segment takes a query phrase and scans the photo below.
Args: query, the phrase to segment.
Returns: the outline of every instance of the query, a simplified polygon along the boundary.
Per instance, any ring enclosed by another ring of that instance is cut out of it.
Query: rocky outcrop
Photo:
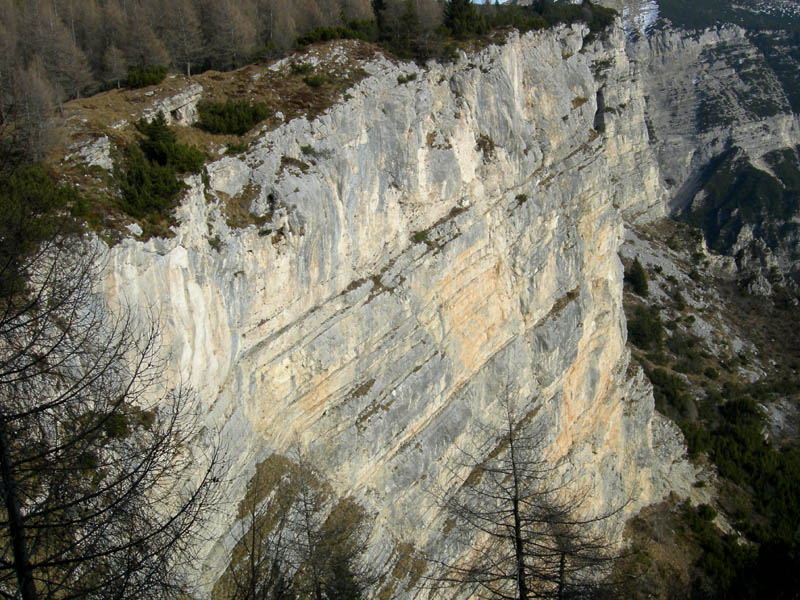
[[[74,161],[82,163],[88,167],[99,167],[109,172],[113,170],[113,161],[110,154],[111,150],[111,143],[107,135],[103,135],[89,142],[76,145],[69,149],[75,151],[63,157],[65,161]]]
[[[800,126],[779,79],[743,29],[733,25],[699,32],[690,32],[663,27],[646,36],[638,36],[628,47],[629,54],[642,71],[647,104],[647,115],[652,141],[658,153],[658,161],[671,196],[670,210],[676,212],[688,204],[697,190],[698,177],[714,157],[735,146],[743,149],[751,160],[758,164],[762,156],[774,150],[795,146],[800,140]]]
[[[621,297],[622,268],[617,255],[625,218],[638,219],[663,214],[664,194],[648,139],[640,75],[625,54],[622,31],[614,28],[605,40],[588,43],[588,29],[579,24],[522,36],[511,34],[506,42],[445,65],[413,66],[376,58],[362,65],[371,74],[349,91],[348,98],[315,120],[296,119],[264,134],[245,156],[224,158],[208,165],[208,180],[191,177],[173,239],[125,240],[110,250],[107,296],[158,309],[172,372],[196,389],[198,407],[209,430],[219,431],[230,463],[229,508],[215,523],[215,539],[202,550],[207,585],[225,568],[235,539],[235,508],[259,460],[298,444],[330,478],[336,492],[354,496],[375,518],[368,559],[377,571],[389,572],[393,545],[402,542],[446,553],[446,536],[429,486],[445,480],[446,464],[463,440],[482,434],[479,425],[499,419],[500,390],[509,383],[548,434],[551,456],[569,456],[576,478],[592,489],[591,504],[599,509],[626,505],[625,514],[661,497],[673,485],[688,487],[693,471],[683,461],[680,433],[663,422],[652,428],[653,398],[641,373],[629,372]],[[235,229],[227,225],[221,206],[231,200],[248,204],[258,225]],[[405,595],[425,594],[412,586]]]
[[[796,287],[800,277],[800,263],[796,260],[798,248],[797,211],[792,212],[790,198],[798,192],[791,187],[800,167],[796,148],[800,147],[800,121],[794,111],[796,79],[786,73],[796,73],[798,64],[792,63],[791,42],[780,32],[754,34],[734,25],[692,32],[678,30],[662,25],[646,35],[632,36],[627,51],[642,71],[647,104],[647,119],[650,136],[670,198],[668,212],[702,228],[713,249],[734,258],[738,276],[752,293],[769,295],[774,283]]]
[[[202,97],[203,91],[203,87],[196,83],[192,83],[183,91],[177,94],[166,97],[154,103],[153,109],[143,111],[143,118],[150,120],[159,112],[163,113],[168,124],[174,124],[187,126],[192,125],[197,122],[198,118],[197,111],[197,104]]]

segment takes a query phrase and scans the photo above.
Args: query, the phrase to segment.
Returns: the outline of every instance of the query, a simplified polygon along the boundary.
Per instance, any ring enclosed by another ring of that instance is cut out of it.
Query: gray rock
[[[111,172],[113,168],[113,162],[110,155],[111,146],[109,138],[104,135],[75,148],[71,148],[73,152],[65,156],[65,160],[78,160],[84,163],[88,166],[97,166]]]
[[[214,520],[215,539],[201,547],[202,579],[208,587],[225,568],[237,530],[235,508],[259,459],[299,444],[317,463],[341,495],[353,495],[375,518],[367,559],[376,572],[391,572],[389,548],[402,541],[446,556],[450,545],[429,487],[445,480],[457,448],[481,435],[480,425],[500,420],[499,395],[504,383],[513,380],[522,403],[550,433],[552,456],[569,456],[576,481],[592,488],[592,509],[626,508],[607,527],[619,533],[623,517],[693,478],[692,469],[682,461],[681,434],[653,417],[652,393],[640,372],[629,378],[621,295],[622,270],[618,255],[624,221],[664,215],[665,197],[655,156],[648,141],[640,72],[625,54],[622,30],[614,29],[606,40],[586,44],[587,27],[576,25],[518,36],[449,65],[430,64],[425,70],[379,58],[362,65],[371,75],[349,90],[349,98],[311,122],[298,118],[262,135],[245,155],[209,164],[207,190],[199,176],[191,177],[172,239],[127,240],[110,250],[105,294],[159,309],[170,371],[197,390],[197,406],[210,430],[219,431],[230,460],[227,508]],[[251,212],[267,217],[267,225],[231,229],[220,208],[228,196],[248,198]],[[413,85],[397,85],[398,74],[419,72]],[[424,596],[428,591],[412,586],[402,596]],[[304,157],[301,146],[314,147],[314,161]]]
[[[202,97],[203,91],[202,86],[196,83],[192,83],[185,91],[157,102],[153,108],[145,111],[142,116],[145,120],[150,120],[159,112],[163,113],[168,124],[177,124],[187,126],[192,125],[198,121],[197,108],[197,104]]]

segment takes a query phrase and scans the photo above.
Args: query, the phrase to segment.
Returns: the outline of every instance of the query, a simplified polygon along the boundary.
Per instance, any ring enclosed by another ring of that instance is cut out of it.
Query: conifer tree
[[[377,26],[379,38],[383,39],[387,39],[388,35],[386,24],[385,12],[387,8],[386,0],[371,0],[371,4]]]
[[[447,0],[444,9],[444,24],[449,29],[453,36],[460,38],[466,37],[474,33],[479,33],[483,29],[481,20],[476,11],[474,6],[470,0]]]
[[[486,428],[478,436],[486,441],[471,449],[461,448],[461,458],[450,465],[451,479],[444,490],[435,493],[452,521],[454,534],[448,542],[461,550],[453,561],[432,560],[440,567],[433,579],[440,585],[456,587],[476,598],[519,600],[581,598],[599,598],[603,593],[620,591],[617,583],[605,579],[617,556],[612,542],[604,537],[601,524],[618,511],[594,514],[583,509],[588,493],[575,488],[564,460],[549,460],[545,454],[547,437],[530,421],[537,411],[522,412],[518,400],[508,388],[495,406],[503,413],[498,420],[499,426]]]

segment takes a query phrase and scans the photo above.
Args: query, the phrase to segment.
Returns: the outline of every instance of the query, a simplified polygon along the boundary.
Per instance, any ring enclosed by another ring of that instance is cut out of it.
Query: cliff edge
[[[598,510],[626,506],[611,528],[619,531],[623,516],[691,484],[694,469],[682,460],[682,439],[676,428],[654,414],[652,394],[639,369],[630,368],[622,303],[622,267],[617,255],[625,221],[663,216],[666,203],[654,151],[649,146],[641,77],[626,55],[622,29],[613,27],[604,39],[591,41],[587,27],[575,25],[522,35],[511,33],[504,44],[424,68],[379,57],[362,62],[368,76],[351,88],[342,101],[314,119],[297,118],[263,133],[247,153],[210,162],[207,177],[191,176],[172,238],[126,239],[110,249],[105,294],[135,305],[153,307],[160,316],[171,371],[194,388],[207,430],[219,432],[229,460],[228,507],[215,520],[212,540],[203,548],[203,579],[209,589],[227,564],[238,533],[236,508],[259,462],[298,445],[329,478],[338,495],[354,497],[375,519],[367,559],[380,572],[390,571],[397,543],[447,552],[447,532],[429,487],[445,476],[447,462],[462,442],[499,418],[500,390],[509,383],[548,434],[548,455],[568,457],[576,478],[591,490],[590,505]],[[236,228],[227,224],[222,205],[233,200],[258,217],[258,224]],[[189,123],[201,91],[194,88],[168,109],[176,121]],[[412,585],[403,593],[409,597],[427,593]],[[290,68],[285,59],[270,69]]]

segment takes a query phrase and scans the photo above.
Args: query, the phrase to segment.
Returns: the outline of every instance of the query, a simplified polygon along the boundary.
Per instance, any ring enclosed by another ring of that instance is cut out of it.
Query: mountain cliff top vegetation
[[[141,138],[133,124],[143,118],[152,120],[154,105],[180,94],[202,93],[199,127],[173,127],[176,143],[204,152],[207,158],[245,151],[261,130],[298,117],[313,118],[342,98],[366,73],[362,66],[379,52],[396,59],[450,60],[459,48],[469,51],[503,39],[510,27],[524,32],[560,23],[587,22],[592,38],[613,21],[615,13],[586,1],[582,5],[558,4],[543,0],[530,7],[482,6],[463,0],[348,0],[308,0],[290,3],[262,0],[226,3],[203,0],[181,0],[170,4],[164,12],[153,0],[119,3],[115,0],[78,2],[0,0],[0,170],[35,161],[47,161],[59,180],[80,186],[87,205],[86,220],[95,229],[113,233],[132,216],[158,215],[159,224],[141,222],[148,234],[168,235],[172,199],[153,200],[160,210],[130,210],[141,201],[117,200],[140,186],[124,168],[145,163],[131,158]],[[69,159],[76,148],[107,136],[116,173]],[[167,188],[175,191],[181,187],[170,174]]]
[[[13,152],[22,160],[43,160],[54,143],[52,115],[71,99],[85,97],[104,90],[127,87],[137,88],[155,84],[170,89],[166,72],[192,74],[211,71],[226,72],[251,63],[277,58],[298,47],[336,38],[352,38],[381,44],[384,50],[401,58],[430,59],[451,57],[457,44],[488,33],[492,28],[515,27],[523,31],[562,22],[587,21],[594,35],[613,21],[614,12],[585,1],[582,5],[560,4],[542,0],[530,7],[478,6],[466,0],[303,0],[284,2],[277,0],[240,0],[232,3],[213,0],[176,0],[165,5],[154,0],[121,1],[117,0],[0,0],[0,141],[6,154]]]

